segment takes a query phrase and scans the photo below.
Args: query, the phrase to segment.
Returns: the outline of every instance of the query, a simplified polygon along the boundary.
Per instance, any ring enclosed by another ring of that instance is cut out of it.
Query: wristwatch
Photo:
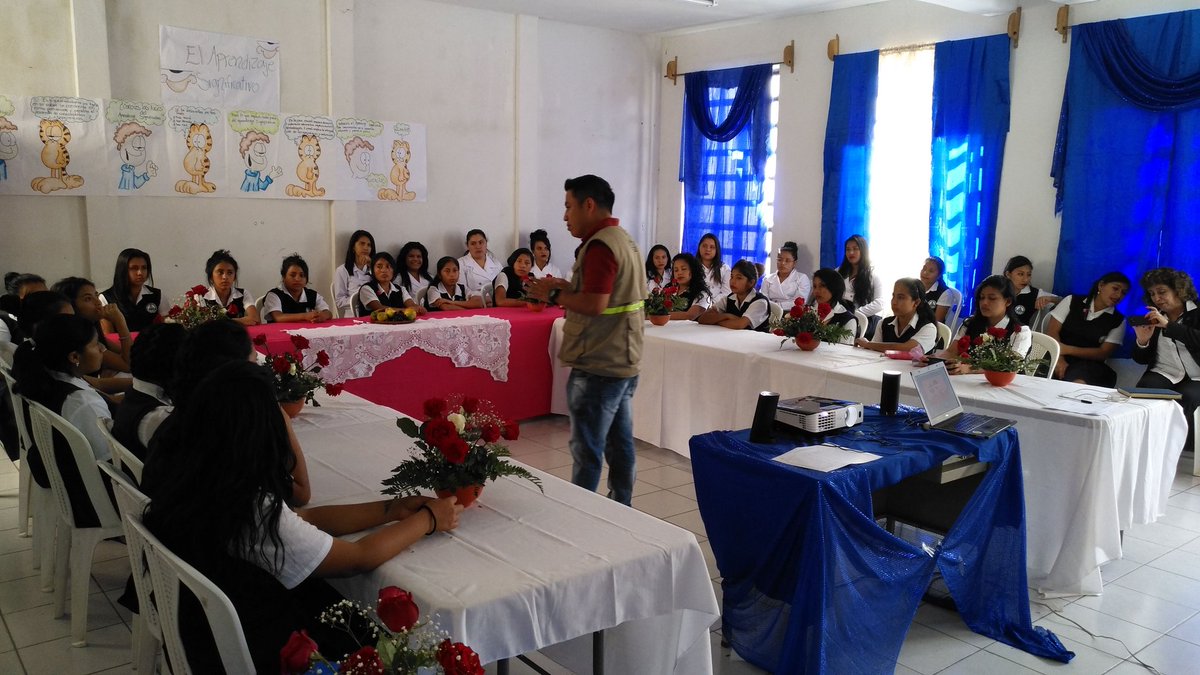
[[[555,288],[550,290],[547,296],[550,304],[557,304],[557,301],[562,289],[560,288]]]

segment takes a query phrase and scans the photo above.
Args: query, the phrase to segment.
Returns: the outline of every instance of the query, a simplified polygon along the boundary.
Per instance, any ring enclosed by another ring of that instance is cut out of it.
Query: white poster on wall
[[[166,111],[160,103],[114,99],[103,101],[107,127],[106,136],[111,159],[106,180],[108,194],[118,196],[170,195],[174,192],[172,183],[164,177],[169,161],[168,148],[170,133],[166,126]]]
[[[225,109],[245,109],[278,112],[280,96],[280,45],[277,41],[160,25],[160,78],[163,104],[169,108],[174,105],[196,104]]]
[[[62,96],[0,97],[0,194],[79,195],[105,194],[106,156],[104,152],[104,127],[100,100]]]
[[[227,113],[226,156],[229,160],[226,171],[227,179],[231,187],[238,185],[237,196],[259,198],[279,197],[284,189],[276,183],[283,174],[283,151],[290,150],[288,140],[279,133],[281,128],[281,116],[275,113],[245,110],[235,110]]]
[[[226,178],[227,154],[224,142],[225,128],[221,113],[218,109],[195,105],[178,105],[167,108],[166,123],[169,133],[167,149],[167,173],[177,195],[198,196],[228,196],[229,187]]]

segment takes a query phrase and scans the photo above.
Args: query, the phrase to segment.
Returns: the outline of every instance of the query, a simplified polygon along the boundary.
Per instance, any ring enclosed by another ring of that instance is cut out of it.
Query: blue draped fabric
[[[1057,294],[1081,292],[1106,271],[1121,270],[1136,281],[1146,269],[1164,265],[1196,274],[1200,251],[1196,244],[1196,214],[1200,212],[1200,58],[1200,11],[1185,12],[1073,26],[1071,53],[1051,176],[1057,189],[1056,210],[1061,210],[1062,222],[1054,285]],[[1134,292],[1126,303],[1131,313],[1140,313],[1140,293]]]
[[[962,291],[964,300],[961,316],[971,316],[974,300],[973,288],[991,272],[1001,172],[1006,137],[1009,129],[1010,95],[1010,42],[1007,34],[938,43],[935,47],[933,94],[932,165],[929,235],[930,254],[942,258],[946,264],[946,277],[950,285]]]
[[[1031,625],[1027,585],[1023,485],[1017,434],[1014,428],[983,441],[920,429],[914,422],[925,413],[908,410],[896,417],[883,417],[872,407],[861,426],[835,437],[838,444],[882,455],[881,459],[823,474],[771,461],[799,443],[751,444],[747,432],[715,432],[691,438],[690,447],[699,507],[723,581],[723,636],[744,659],[773,673],[891,673],[921,598],[935,571],[940,572],[965,623],[974,631],[1038,656],[1068,662],[1073,656],[1051,631]],[[939,547],[929,550],[894,536],[876,524],[872,514],[872,491],[930,469],[953,455],[971,455],[991,464],[984,478]]]
[[[685,97],[679,178],[685,186],[682,251],[694,252],[702,235],[711,232],[719,239],[724,261],[730,265],[741,257],[762,263],[766,255],[766,224],[761,215],[763,169],[769,152],[771,64],[685,74]]]
[[[820,266],[836,268],[842,258],[844,241],[852,234],[867,234],[869,206],[868,201],[869,171],[878,82],[878,51],[835,56],[824,150],[824,178],[822,204]]]

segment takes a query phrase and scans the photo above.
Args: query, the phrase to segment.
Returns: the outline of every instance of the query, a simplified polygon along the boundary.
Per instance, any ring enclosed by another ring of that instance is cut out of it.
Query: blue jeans
[[[630,506],[635,475],[636,456],[633,439],[631,401],[639,377],[619,378],[596,375],[573,368],[567,384],[567,398],[571,428],[570,448],[573,458],[572,483],[591,491],[597,490],[604,459],[609,463],[608,498]]]

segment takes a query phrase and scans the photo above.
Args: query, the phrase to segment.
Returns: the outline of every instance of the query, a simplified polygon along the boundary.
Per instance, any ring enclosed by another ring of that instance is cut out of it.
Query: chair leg
[[[31,493],[33,486],[32,476],[27,461],[21,461],[19,469],[18,524],[18,536],[24,538],[30,537],[29,522],[29,516]]]
[[[150,630],[145,620],[139,614],[134,616],[133,644],[134,658],[133,668],[142,675],[155,675],[159,646],[159,642]]]
[[[68,588],[69,560],[72,542],[71,526],[60,518],[55,518],[55,527],[48,542],[54,552],[54,578],[53,582],[54,598],[54,613],[53,618],[61,618],[65,613]]]
[[[37,557],[40,569],[41,588],[43,592],[54,591],[55,558],[56,548],[56,534],[59,518],[55,510],[48,490],[39,489],[33,496],[34,516],[34,550],[38,552]]]
[[[72,647],[85,647],[87,643],[86,638],[92,562],[96,546],[101,539],[101,529],[73,529],[72,534],[72,542],[70,560],[71,612]]]

